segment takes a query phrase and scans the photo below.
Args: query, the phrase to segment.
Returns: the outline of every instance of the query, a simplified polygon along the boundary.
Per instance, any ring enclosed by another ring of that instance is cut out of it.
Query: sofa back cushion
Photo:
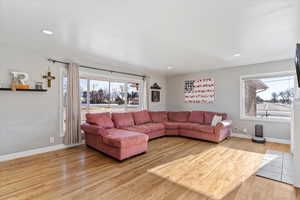
[[[114,122],[116,128],[121,128],[133,126],[135,125],[134,122],[134,121],[132,113],[113,113],[112,116],[112,118]]]
[[[138,125],[146,123],[152,122],[151,118],[148,111],[146,110],[142,110],[144,111],[135,112],[131,113],[133,114],[134,121],[136,125]]]
[[[180,111],[182,112],[168,112],[168,117],[169,121],[176,122],[187,122],[189,118],[190,112],[184,111]]]
[[[86,116],[86,121],[87,123],[100,126],[104,128],[114,128],[114,124],[112,120],[111,121],[110,113],[106,112],[107,113],[87,113]]]
[[[206,112],[202,111],[192,111],[190,114],[189,118],[189,122],[204,124],[204,113]]]
[[[159,111],[155,112],[149,112],[150,116],[152,120],[152,122],[157,123],[167,122],[168,120],[168,113],[164,111]]]
[[[208,125],[210,125],[212,122],[213,118],[215,115],[222,116],[222,120],[226,120],[227,118],[227,114],[225,113],[207,112],[205,112],[204,115],[204,123]]]

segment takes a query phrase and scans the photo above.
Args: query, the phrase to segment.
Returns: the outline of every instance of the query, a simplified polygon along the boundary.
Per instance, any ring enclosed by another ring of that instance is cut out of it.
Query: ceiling
[[[133,69],[138,71],[149,70],[169,75],[212,69],[237,66],[291,58],[294,56],[295,43],[300,41],[300,17],[299,0],[228,0],[224,1],[216,0],[154,0],[150,1],[142,0],[53,0],[0,0],[0,45],[9,45],[42,53],[46,57],[50,56],[65,60],[73,60],[82,64],[95,63],[107,66],[116,66]],[[43,28],[51,30],[55,33],[50,36],[42,33]],[[241,56],[232,56],[239,53]]]

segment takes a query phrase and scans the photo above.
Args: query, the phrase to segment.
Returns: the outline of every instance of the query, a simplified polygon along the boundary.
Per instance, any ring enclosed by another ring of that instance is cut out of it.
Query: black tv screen
[[[300,89],[300,44],[299,42],[296,46],[296,50],[295,63],[297,75],[298,82],[298,86]]]

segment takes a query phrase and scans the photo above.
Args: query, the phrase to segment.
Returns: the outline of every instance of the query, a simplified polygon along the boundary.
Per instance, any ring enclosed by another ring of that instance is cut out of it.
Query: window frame
[[[283,71],[283,72],[263,73],[258,74],[246,75],[240,76],[240,119],[243,120],[257,121],[270,122],[275,122],[290,123],[292,119],[290,118],[274,117],[264,118],[260,118],[256,117],[246,116],[245,111],[245,79],[255,79],[268,78],[272,78],[286,76],[293,76],[294,78],[294,92],[297,90],[295,89],[297,78],[295,72],[291,71]],[[292,101],[291,107],[293,108],[293,103]]]
[[[79,79],[87,79],[87,86],[88,92],[90,89],[90,81],[88,80],[96,80],[112,82],[121,82],[126,83],[126,96],[127,94],[127,84],[131,82],[135,82],[140,84],[139,95],[139,105],[131,105],[127,104],[127,96],[126,99],[125,104],[121,105],[111,104],[93,104],[91,105],[96,106],[108,108],[137,108],[141,110],[144,109],[144,101],[146,97],[144,96],[146,95],[144,89],[145,80],[141,79],[135,79],[132,77],[125,77],[108,75],[95,73],[91,73],[84,71],[79,71]],[[64,97],[64,78],[67,77],[67,71],[66,67],[61,67],[59,71],[59,133],[60,137],[64,137],[65,135],[64,129],[65,125],[64,118],[64,112],[65,102],[66,104]],[[87,104],[81,104],[81,102],[79,98],[80,104],[80,110],[82,107],[86,107],[90,105],[90,95],[87,95]]]
[[[60,109],[59,116],[59,133],[60,137],[64,137],[65,135],[65,125],[64,112],[65,102],[66,104],[64,97],[64,78],[67,77],[67,71],[65,67],[61,67],[59,70],[59,76],[60,74],[59,81],[59,111]]]
[[[125,103],[121,105],[113,104],[90,104],[90,97],[88,94],[87,103],[88,104],[81,104],[81,106],[87,107],[88,110],[90,105],[97,106],[105,108],[125,108],[125,110],[128,108],[136,108],[142,110],[143,108],[143,104],[144,96],[143,92],[144,82],[143,80],[126,77],[112,76],[101,74],[93,73],[89,73],[84,71],[80,71],[79,76],[80,79],[87,79],[88,81],[88,92],[90,89],[90,80],[108,81],[109,83],[109,93],[110,91],[110,86],[111,82],[114,82],[125,83],[125,92],[126,96]],[[131,105],[127,103],[127,97],[128,87],[127,87],[129,82],[135,82],[140,84],[140,88],[138,92],[139,96],[139,105]]]

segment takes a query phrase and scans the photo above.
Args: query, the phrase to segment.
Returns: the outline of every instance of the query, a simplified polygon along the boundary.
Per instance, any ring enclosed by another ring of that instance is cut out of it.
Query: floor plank
[[[267,149],[289,151],[289,145],[278,144],[274,143],[256,144],[246,139],[231,138],[218,145],[202,141],[177,137],[166,137],[150,141],[149,146],[149,151],[145,154],[120,162],[112,159],[92,149],[82,146],[33,156],[0,163],[0,199],[73,199],[98,199],[111,200],[168,199],[172,200],[177,199],[181,200],[192,199],[209,200],[213,199],[234,200],[265,200],[269,199],[276,200],[300,200],[300,192],[289,185],[254,176],[249,176],[247,169],[253,170],[258,157],[254,156],[251,163],[250,155],[262,155]],[[220,154],[222,150],[232,154]],[[238,166],[239,161],[244,163]],[[241,180],[242,176],[246,180]],[[232,176],[228,176],[231,172]]]

